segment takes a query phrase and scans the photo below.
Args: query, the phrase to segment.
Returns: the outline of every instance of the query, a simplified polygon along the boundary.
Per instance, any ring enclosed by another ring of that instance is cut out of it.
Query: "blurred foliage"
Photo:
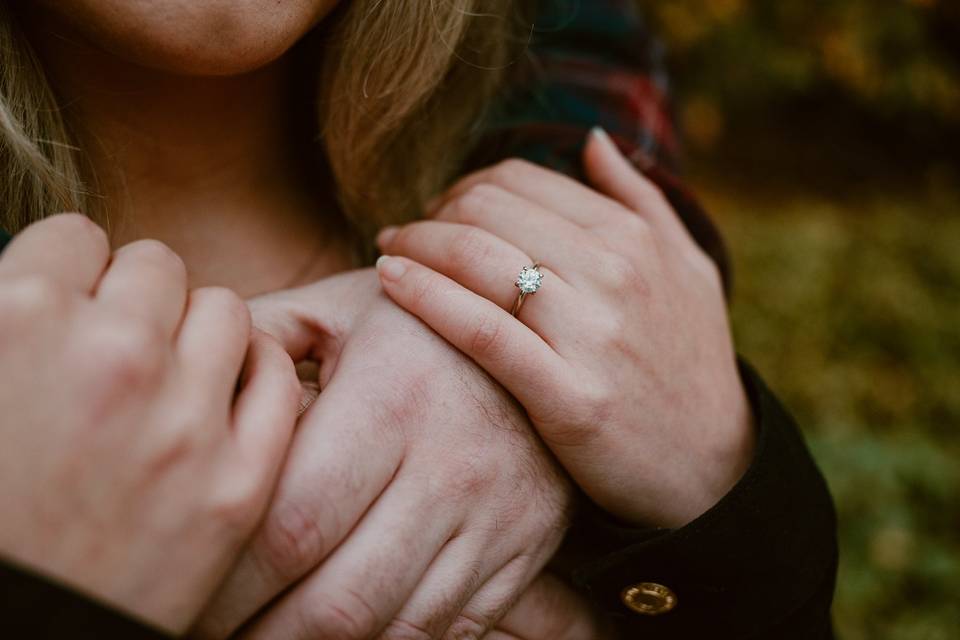
[[[948,640],[960,638],[960,463],[960,443],[955,434],[960,421],[960,222],[960,196],[948,201],[873,201],[848,205],[827,201],[794,199],[789,202],[749,202],[740,194],[708,194],[708,203],[721,222],[733,251],[737,282],[733,310],[738,349],[757,366],[798,417],[834,493],[841,521],[841,571],[834,612],[839,635],[843,640]]]
[[[685,96],[683,118],[689,136],[695,144],[709,146],[721,140],[726,118],[764,116],[771,105],[800,104],[811,99],[837,101],[874,117],[927,128],[934,126],[960,127],[960,2],[948,0],[641,0],[661,35],[668,41],[673,69]]]
[[[739,350],[754,362],[796,415],[831,486],[840,514],[841,568],[834,613],[841,640],[953,640],[960,637],[960,329],[960,0],[639,0],[666,44],[693,184],[726,234],[735,262],[734,324]]]

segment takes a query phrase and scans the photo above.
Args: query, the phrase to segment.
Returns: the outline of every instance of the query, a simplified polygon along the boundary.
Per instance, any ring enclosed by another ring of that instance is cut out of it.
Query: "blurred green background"
[[[640,0],[667,46],[690,178],[728,238],[735,264],[734,325],[740,351],[755,363],[796,414],[831,485],[841,518],[841,571],[834,612],[839,636],[845,640],[955,640],[960,638],[960,338],[960,0]]]

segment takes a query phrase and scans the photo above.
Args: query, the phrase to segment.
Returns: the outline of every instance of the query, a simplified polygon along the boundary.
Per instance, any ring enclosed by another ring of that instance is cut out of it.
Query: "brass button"
[[[645,615],[655,616],[669,612],[677,605],[677,597],[668,587],[655,583],[645,582],[633,585],[623,590],[621,597],[624,604],[633,611]]]

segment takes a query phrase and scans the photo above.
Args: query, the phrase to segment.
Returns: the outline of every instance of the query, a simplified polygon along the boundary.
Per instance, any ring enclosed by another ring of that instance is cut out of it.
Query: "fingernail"
[[[591,130],[590,134],[599,142],[604,145],[610,150],[614,151],[618,154],[620,154],[619,147],[614,142],[607,132],[601,126],[594,126]]]
[[[403,276],[407,269],[405,264],[400,260],[391,256],[383,255],[377,260],[376,265],[379,274],[385,279],[391,281],[397,281]]]
[[[378,233],[376,240],[378,246],[382,247],[390,243],[396,236],[399,231],[399,227],[395,226],[387,226]]]

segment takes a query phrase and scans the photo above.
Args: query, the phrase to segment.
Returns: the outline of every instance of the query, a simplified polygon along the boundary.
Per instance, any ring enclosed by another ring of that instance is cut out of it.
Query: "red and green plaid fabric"
[[[643,172],[660,186],[698,243],[714,258],[729,283],[728,259],[719,233],[694,198],[677,176],[679,146],[671,115],[669,87],[661,45],[649,32],[633,0],[543,0],[526,57],[516,63],[510,83],[499,105],[492,111],[483,130],[485,136],[471,165],[482,166],[501,158],[518,156],[582,179],[580,156],[587,133],[594,126],[602,126]]]

